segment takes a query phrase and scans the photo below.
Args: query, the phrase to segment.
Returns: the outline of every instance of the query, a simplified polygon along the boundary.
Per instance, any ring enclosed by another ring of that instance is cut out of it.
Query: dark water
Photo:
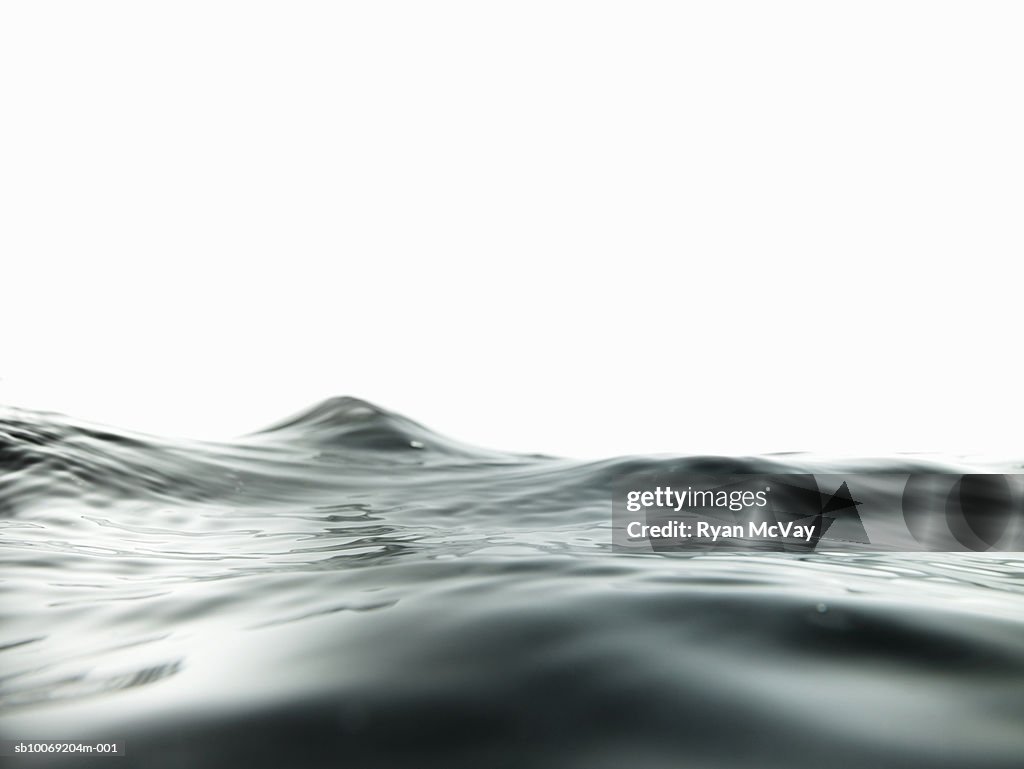
[[[128,741],[126,758],[66,757],[59,765],[125,767],[788,767],[1024,767],[1024,557],[1015,555],[873,554],[623,555],[610,552],[611,485],[616,475],[667,460],[634,457],[588,462],[495,453],[460,445],[354,399],[337,399],[270,430],[227,444],[172,442],[98,429],[53,416],[10,410],[0,423],[0,738]],[[790,454],[751,460],[691,459],[703,467],[814,471],[853,465]],[[907,458],[860,463],[873,468],[934,464]],[[9,765],[51,766],[53,758],[0,758]]]

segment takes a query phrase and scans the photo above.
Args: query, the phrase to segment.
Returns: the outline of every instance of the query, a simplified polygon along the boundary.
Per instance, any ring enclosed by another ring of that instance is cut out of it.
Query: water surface
[[[0,420],[0,738],[127,741],[125,758],[4,759],[13,766],[204,767],[709,767],[1024,767],[1024,557],[1016,554],[866,553],[627,555],[611,551],[611,488],[616,477],[670,460],[635,456],[588,462],[500,453],[464,446],[360,400],[341,397],[265,431],[223,444],[163,440],[79,423],[62,417],[9,409]],[[978,470],[955,458],[876,458],[859,463],[802,455],[755,458],[675,458],[702,467],[838,472],[848,467]]]

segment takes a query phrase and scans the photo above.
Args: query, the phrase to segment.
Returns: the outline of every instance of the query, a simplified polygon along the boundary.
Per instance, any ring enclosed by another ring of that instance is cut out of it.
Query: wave
[[[795,454],[753,457],[619,457],[591,462],[468,447],[360,399],[337,397],[255,433],[227,442],[168,440],[11,408],[0,415],[0,738],[128,740],[128,753],[117,765],[147,767],[295,766],[736,767],[1017,767],[1024,752],[1024,563],[1018,554],[724,553],[626,555],[611,551],[611,492],[617,478],[637,471],[686,469],[705,473],[914,472],[983,472],[994,468],[952,457],[899,456],[854,459]],[[76,766],[109,763],[77,755]],[[35,767],[60,760],[33,755]]]

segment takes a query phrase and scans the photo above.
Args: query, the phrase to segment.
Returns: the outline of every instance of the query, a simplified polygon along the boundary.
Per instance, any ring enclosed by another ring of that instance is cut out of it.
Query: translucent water
[[[1024,767],[1024,557],[1011,554],[776,554],[626,555],[611,552],[611,484],[616,476],[662,459],[635,457],[589,462],[488,452],[456,443],[363,401],[333,399],[286,423],[228,444],[172,442],[84,425],[60,417],[10,410],[0,420],[0,739],[126,740],[127,757],[4,758],[11,766],[268,767],[973,767]],[[825,458],[790,455],[754,460],[800,472],[843,467]],[[874,460],[871,467],[898,467],[906,458]]]

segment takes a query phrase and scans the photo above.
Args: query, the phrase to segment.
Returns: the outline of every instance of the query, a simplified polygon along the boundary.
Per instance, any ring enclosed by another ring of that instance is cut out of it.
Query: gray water
[[[410,421],[354,399],[333,399],[279,426],[224,444],[169,441],[81,424],[62,417],[10,409],[0,419],[0,739],[126,741],[126,757],[3,758],[10,766],[203,767],[708,767],[1024,767],[1024,557],[1014,554],[620,554],[611,550],[611,489],[614,478],[667,460],[637,457],[588,462],[491,452],[456,444]],[[751,459],[683,458],[704,467],[836,472],[847,465],[820,457],[789,455]],[[932,458],[871,459],[870,467],[930,466]]]

